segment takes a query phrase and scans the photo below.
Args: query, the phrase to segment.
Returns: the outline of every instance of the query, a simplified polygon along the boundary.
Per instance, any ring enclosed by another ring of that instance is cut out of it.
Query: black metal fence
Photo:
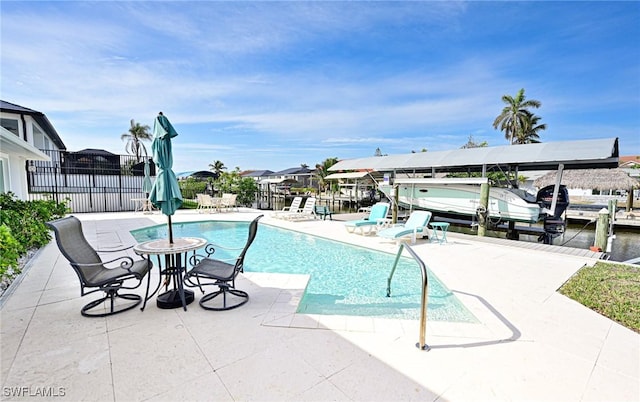
[[[142,190],[144,175],[144,162],[136,160],[135,156],[127,155],[117,155],[98,150],[94,152],[88,151],[75,152],[42,150],[51,157],[51,161],[28,161],[26,165],[29,198],[33,200],[38,199],[53,199],[60,203],[67,200],[72,212],[104,212],[133,211],[139,204],[138,199],[143,199],[147,196]],[[153,179],[155,175],[155,165],[150,160],[150,174]]]
[[[29,200],[46,199],[53,199],[57,202],[67,201],[72,212],[109,212],[132,211],[141,206],[141,201],[148,197],[142,190],[144,175],[144,162],[130,155],[116,155],[102,150],[89,150],[76,152],[41,150],[51,157],[51,161],[28,161],[25,167],[27,175]],[[253,206],[259,209],[278,210],[288,204],[293,196],[286,196],[268,191],[258,191]],[[361,206],[370,205],[351,197],[332,197],[319,197],[317,204],[327,206],[334,211],[352,211]],[[153,181],[155,177],[155,165],[150,160],[150,175]]]

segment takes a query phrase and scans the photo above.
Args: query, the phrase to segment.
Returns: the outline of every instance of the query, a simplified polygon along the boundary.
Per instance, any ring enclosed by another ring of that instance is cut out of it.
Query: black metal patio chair
[[[248,300],[249,296],[247,292],[240,290],[235,287],[235,280],[238,274],[243,272],[244,262],[246,253],[253,242],[257,234],[258,222],[264,215],[260,215],[249,224],[248,238],[246,243],[243,248],[232,249],[211,243],[204,248],[208,256],[194,255],[190,261],[193,267],[185,276],[185,285],[192,287],[198,287],[204,292],[201,286],[213,285],[218,286],[219,290],[205,295],[199,301],[200,306],[205,309],[218,311],[234,309],[245,304]],[[225,260],[210,258],[215,252],[217,248],[231,250],[242,250],[235,260]],[[215,300],[216,303],[208,303],[219,296],[222,298]],[[205,280],[204,284],[201,280]]]
[[[81,222],[75,216],[70,216],[46,223],[54,232],[58,247],[63,256],[67,259],[79,278],[81,289],[81,297],[96,292],[105,292],[104,296],[85,305],[81,310],[81,315],[89,317],[102,317],[123,312],[134,308],[140,304],[142,297],[136,294],[119,294],[120,289],[130,290],[139,287],[143,279],[150,271],[152,264],[149,260],[135,260],[129,256],[122,255],[109,261],[103,261],[98,253],[119,252],[132,248],[132,246],[116,250],[104,250],[96,251],[89,243],[83,234]],[[125,281],[132,280],[138,281],[134,286],[125,286]],[[148,295],[150,277],[147,278],[147,293]],[[123,299],[125,303],[120,303],[119,299]],[[106,307],[101,305],[107,301]]]

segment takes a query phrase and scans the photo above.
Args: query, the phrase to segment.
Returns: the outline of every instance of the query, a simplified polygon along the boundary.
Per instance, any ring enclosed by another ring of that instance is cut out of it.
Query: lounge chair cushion
[[[389,239],[397,240],[405,236],[412,235],[412,241],[414,244],[418,233],[427,233],[427,227],[432,215],[430,211],[413,211],[408,220],[403,224],[381,230],[377,234],[378,236]]]
[[[359,229],[360,233],[364,235],[364,228],[371,230],[377,227],[379,220],[386,218],[389,207],[389,203],[378,203],[373,205],[369,214],[368,218],[364,219],[354,220],[345,222],[345,226],[349,232],[353,232],[357,229]]]

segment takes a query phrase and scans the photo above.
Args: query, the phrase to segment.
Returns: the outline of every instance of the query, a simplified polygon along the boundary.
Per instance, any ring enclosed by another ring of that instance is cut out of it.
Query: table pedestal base
[[[161,309],[170,309],[183,307],[179,291],[177,290],[171,290],[157,296],[157,307]],[[194,301],[194,292],[185,288],[184,293],[186,304],[187,306]]]

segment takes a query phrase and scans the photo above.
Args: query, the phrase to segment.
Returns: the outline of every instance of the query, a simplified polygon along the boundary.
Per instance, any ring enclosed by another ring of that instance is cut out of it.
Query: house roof
[[[259,182],[259,184],[291,184],[296,183],[296,180],[289,178],[277,178],[273,179],[264,179]]]
[[[369,176],[369,173],[365,171],[360,172],[336,173],[334,173],[326,176],[324,180],[343,179],[358,179]]]
[[[73,152],[75,154],[88,154],[106,156],[119,156],[108,151],[100,149],[84,149],[79,151]]]
[[[308,169],[309,168],[297,167],[293,167],[295,168],[291,168],[272,173],[271,175],[291,175],[308,174],[312,173],[312,170]]]
[[[1,100],[0,101],[0,111],[8,113],[27,115],[31,116],[36,122],[45,132],[49,138],[53,141],[60,150],[65,150],[67,149],[65,145],[55,129],[46,116],[41,112],[30,109],[25,107]]]
[[[184,172],[175,172],[176,177],[179,179],[183,179],[192,176],[190,175],[196,172],[194,171],[186,171]]]
[[[640,166],[640,155],[633,155],[631,156],[620,156],[619,159],[619,165],[622,166],[629,167],[636,166]]]
[[[593,189],[598,190],[613,190],[635,188],[640,187],[640,182],[630,176],[622,169],[615,168],[613,169],[586,169],[568,170],[563,172],[561,180],[561,184],[569,188]],[[551,171],[534,181],[534,185],[539,188],[555,184],[557,173],[556,171]]]
[[[215,172],[203,170],[199,171],[188,171],[175,173],[177,178],[180,179],[185,179],[190,177],[199,178],[217,178],[218,176]]]
[[[268,176],[274,173],[270,170],[258,170],[256,171],[252,171],[242,174],[242,176],[247,177],[257,177]]]
[[[596,167],[610,168],[617,167],[619,154],[617,138],[542,143],[461,149],[447,151],[425,152],[372,157],[345,160],[341,161],[329,168],[330,171],[369,169],[380,171],[428,171],[435,169],[454,171],[464,171],[468,170],[481,171],[483,166],[489,167],[496,166],[504,167],[517,166],[519,170],[542,170],[557,169],[559,164],[564,164],[566,169],[574,169]]]
[[[198,178],[218,178],[219,174],[211,171],[203,170],[201,171],[196,171],[190,174],[191,177]]]

